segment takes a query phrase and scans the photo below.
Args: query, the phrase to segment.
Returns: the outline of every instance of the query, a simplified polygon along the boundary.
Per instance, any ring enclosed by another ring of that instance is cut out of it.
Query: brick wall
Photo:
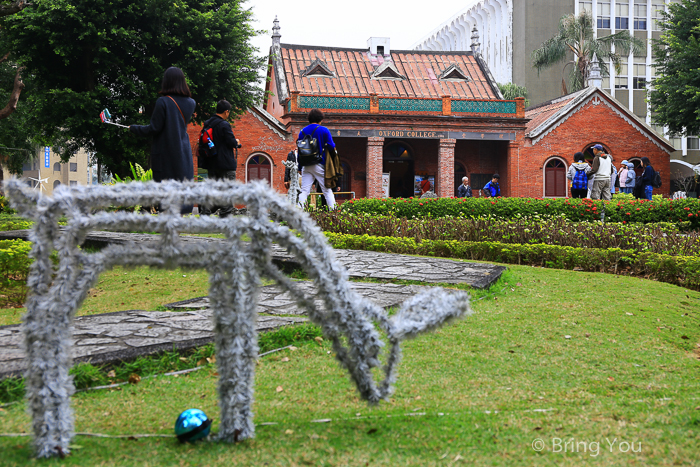
[[[263,123],[252,110],[248,110],[231,123],[235,137],[240,140],[242,147],[238,152],[237,166],[237,181],[246,182],[246,163],[249,158],[255,155],[262,154],[272,160],[272,186],[275,190],[286,193],[283,183],[285,166],[281,162],[286,160],[288,152],[296,147],[294,142],[290,140],[290,136],[283,137]],[[188,131],[193,148],[195,148],[202,126],[190,125]],[[194,154],[195,174],[197,174],[197,158]]]
[[[544,166],[551,157],[559,157],[565,161],[567,168],[573,161],[573,153],[583,151],[595,143],[600,143],[608,149],[617,168],[622,160],[628,160],[645,156],[649,158],[653,167],[661,173],[663,181],[662,189],[655,189],[655,193],[670,194],[670,155],[658,146],[602,101],[597,104],[591,101],[539,141],[534,146],[528,138],[511,150],[511,166],[515,172],[512,189],[513,196],[544,197]]]

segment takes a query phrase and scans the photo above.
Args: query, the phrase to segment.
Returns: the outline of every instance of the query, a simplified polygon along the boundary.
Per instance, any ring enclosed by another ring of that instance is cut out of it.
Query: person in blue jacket
[[[301,130],[298,136],[298,140],[302,140],[308,134],[317,139],[320,152],[320,159],[318,163],[301,167],[302,181],[301,193],[299,197],[299,206],[303,207],[311,190],[314,181],[317,182],[320,190],[323,194],[329,210],[333,210],[335,206],[335,198],[331,188],[326,187],[325,182],[326,151],[335,153],[336,146],[329,130],[321,125],[324,115],[319,109],[312,109],[309,113],[308,118],[309,124]]]
[[[484,195],[487,197],[496,197],[501,196],[501,192],[499,182],[500,177],[499,174],[494,174],[490,182],[485,185],[483,189]]]

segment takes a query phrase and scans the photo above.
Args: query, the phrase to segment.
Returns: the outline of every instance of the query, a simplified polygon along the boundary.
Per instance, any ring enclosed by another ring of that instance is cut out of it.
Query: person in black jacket
[[[642,195],[644,199],[652,200],[653,188],[653,182],[655,175],[655,171],[651,165],[649,158],[645,156],[641,158],[642,166],[644,170],[641,176]]]
[[[231,105],[227,100],[221,100],[217,103],[216,110],[216,114],[206,121],[203,126],[205,128],[212,128],[213,141],[217,152],[216,156],[204,159],[200,157],[199,161],[200,167],[208,169],[208,178],[214,180],[236,180],[237,160],[234,150],[240,147],[240,142],[235,137],[228,119],[230,115]],[[233,210],[233,206],[217,206],[210,208],[204,205],[201,210],[201,214],[208,215],[219,210],[219,216],[223,218],[231,214]]]
[[[149,125],[130,125],[129,130],[138,136],[152,136],[151,155],[151,165],[154,181],[170,180],[193,180],[194,174],[192,152],[187,131],[187,125],[194,111],[196,103],[191,97],[191,93],[182,70],[176,67],[170,67],[164,73],[160,94],[151,117]]]
[[[169,67],[164,74],[160,92],[161,96],[157,100],[150,121],[150,125],[130,125],[129,130],[139,136],[152,136],[151,153],[151,165],[154,181],[159,182],[165,180],[193,180],[194,176],[193,161],[189,138],[187,131],[187,125],[194,111],[196,104],[191,97],[191,93],[182,70],[176,67]],[[192,213],[192,206],[183,206],[181,210],[182,214]]]

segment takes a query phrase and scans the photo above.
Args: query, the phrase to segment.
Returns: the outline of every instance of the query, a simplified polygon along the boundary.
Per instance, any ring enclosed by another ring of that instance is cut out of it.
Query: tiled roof
[[[338,95],[351,97],[364,96],[375,93],[380,97],[439,98],[448,94],[453,99],[499,99],[494,89],[496,84],[490,81],[485,72],[483,60],[480,64],[470,52],[392,51],[390,57],[397,74],[406,79],[371,79],[372,75],[386,61],[384,56],[373,56],[365,49],[352,49],[281,44],[281,57],[289,92],[297,92],[304,94]],[[304,72],[315,60],[319,60],[333,73],[335,77],[303,76]],[[468,77],[467,81],[453,80],[440,80],[438,76],[454,64]]]
[[[525,118],[530,119],[526,128],[525,135],[531,139],[534,145],[551,131],[561,124],[595,98],[594,104],[604,103],[638,131],[662,149],[670,153],[675,150],[669,141],[659,135],[643,120],[637,116],[608,93],[595,87],[588,87],[574,93],[525,109]]]
[[[527,125],[525,134],[528,134],[537,128],[555,114],[566,107],[577,97],[588,88],[568,95],[545,102],[536,106],[525,109],[525,117],[530,120]]]

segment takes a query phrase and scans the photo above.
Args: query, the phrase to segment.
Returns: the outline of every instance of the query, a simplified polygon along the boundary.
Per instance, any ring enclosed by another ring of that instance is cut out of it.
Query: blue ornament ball
[[[211,421],[203,411],[198,409],[188,409],[181,413],[177,419],[175,425],[175,434],[180,442],[193,442],[197,440],[205,438],[209,435],[211,426]]]

